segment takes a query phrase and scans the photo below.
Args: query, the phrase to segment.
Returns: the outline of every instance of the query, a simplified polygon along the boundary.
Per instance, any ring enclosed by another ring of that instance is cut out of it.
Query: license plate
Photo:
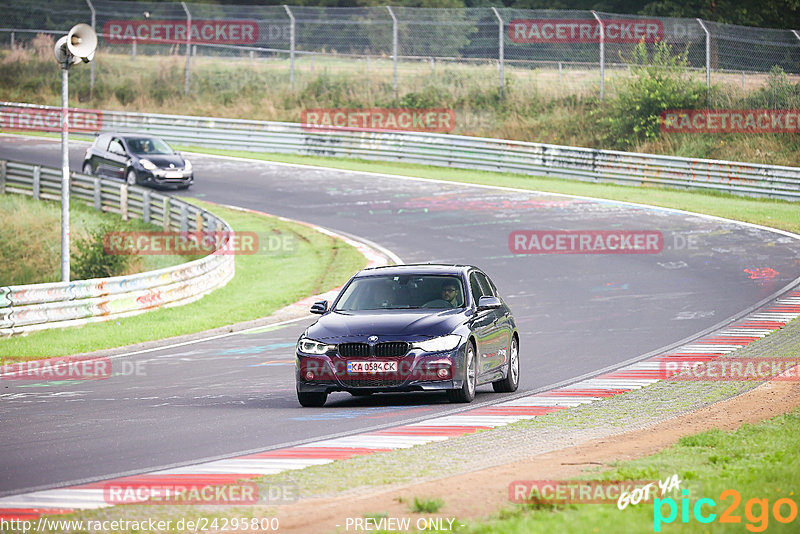
[[[347,361],[347,373],[372,373],[393,372],[397,372],[397,361]]]
[[[174,171],[168,171],[166,172],[165,173],[165,177],[168,178],[173,179],[178,178],[182,178],[182,172]]]

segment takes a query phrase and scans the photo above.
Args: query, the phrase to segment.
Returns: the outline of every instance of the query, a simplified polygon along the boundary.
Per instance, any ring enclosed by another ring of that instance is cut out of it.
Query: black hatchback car
[[[496,392],[511,392],[517,389],[519,381],[519,338],[514,318],[509,308],[499,296],[496,287],[485,273],[473,266],[424,264],[370,268],[360,271],[345,285],[331,307],[326,301],[316,302],[310,311],[323,315],[301,335],[296,346],[296,389],[299,402],[304,406],[323,406],[330,392],[345,391],[357,396],[380,392],[411,391],[446,391],[451,402],[472,402],[477,385],[491,383]]]
[[[86,151],[82,168],[83,173],[125,180],[130,185],[142,184],[184,189],[192,185],[194,179],[192,164],[176,152],[164,141],[158,137],[138,134],[104,133],[97,136],[93,144]]]

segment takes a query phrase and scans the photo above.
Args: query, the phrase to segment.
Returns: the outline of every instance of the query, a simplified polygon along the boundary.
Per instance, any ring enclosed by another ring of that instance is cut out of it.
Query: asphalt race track
[[[222,158],[193,156],[197,182],[186,195],[302,220],[373,241],[397,253],[406,262],[453,262],[479,265],[491,276],[516,315],[521,335],[521,390],[528,392],[614,366],[690,337],[760,302],[800,276],[800,241],[766,230],[688,214],[600,201]],[[114,361],[115,376],[107,380],[61,383],[28,383],[0,380],[0,496],[163,468],[399,423],[465,408],[447,403],[444,394],[380,395],[357,399],[345,393],[332,394],[323,409],[301,409],[294,393],[293,348],[298,335],[314,319],[306,319],[282,327],[124,356]],[[654,230],[663,233],[663,251],[655,254],[512,254],[508,234],[516,230]],[[0,158],[59,166],[58,142],[0,136]],[[78,171],[86,143],[72,142],[71,166]],[[476,403],[493,402],[508,397],[480,387]]]

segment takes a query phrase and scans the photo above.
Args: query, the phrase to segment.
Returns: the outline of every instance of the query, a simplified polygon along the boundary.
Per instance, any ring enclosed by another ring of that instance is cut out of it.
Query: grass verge
[[[662,111],[678,109],[798,109],[800,94],[797,76],[778,71],[747,75],[747,84],[740,74],[715,72],[713,86],[706,88],[703,73],[683,71],[684,54],[679,47],[629,49],[623,54],[631,69],[606,69],[605,99],[599,100],[600,73],[575,66],[563,68],[506,64],[504,89],[497,87],[497,69],[493,62],[403,61],[398,65],[400,84],[394,89],[392,62],[386,58],[358,59],[303,55],[291,62],[296,71],[290,76],[290,61],[273,57],[208,57],[201,54],[192,59],[189,94],[184,94],[185,60],[183,56],[138,54],[135,59],[122,47],[99,47],[92,69],[75,69],[70,75],[70,94],[79,107],[88,108],[295,122],[301,121],[304,110],[319,108],[447,108],[456,113],[452,133],[589,147],[790,165],[800,165],[800,137],[795,133],[661,133],[657,120]],[[42,34],[23,44],[18,36],[15,50],[0,49],[0,100],[59,105],[58,65],[52,61],[53,39]]]
[[[484,171],[463,170],[407,163],[386,163],[355,159],[333,158],[214,149],[194,146],[183,146],[180,150],[294,164],[312,165],[347,170],[362,171],[484,185],[509,187],[537,191],[575,195],[638,203],[684,210],[738,220],[785,230],[800,234],[800,211],[797,204],[787,201],[750,198],[721,193],[595,183],[563,179]]]
[[[665,496],[663,500],[674,499],[677,514],[670,522],[670,504],[659,503],[632,505],[620,511],[615,504],[564,505],[551,508],[533,508],[522,505],[506,509],[495,520],[470,524],[464,531],[471,534],[554,532],[717,532],[797,532],[797,508],[800,497],[796,484],[800,477],[800,450],[796,445],[796,437],[800,429],[800,410],[755,424],[746,424],[734,431],[711,430],[681,438],[677,444],[654,455],[635,460],[618,463],[610,470],[595,478],[607,480],[663,480],[677,473],[683,489],[691,482],[702,491],[689,491],[686,517],[682,515],[683,506],[681,493],[674,492]],[[711,499],[714,505],[706,501],[700,510],[705,517],[715,514],[714,521],[700,522],[695,514],[696,503],[702,498]],[[779,512],[782,518],[794,517],[788,524],[776,520],[775,504],[782,499]],[[727,524],[720,521],[726,508],[736,520]],[[722,494],[727,490],[737,491],[741,501],[736,501],[736,494]]]
[[[0,278],[0,286],[19,285],[56,282],[61,281],[60,248],[60,203],[35,200],[29,197],[13,194],[0,195],[0,265],[4,266]],[[79,255],[78,245],[81,241],[90,239],[90,234],[104,228],[131,231],[160,231],[159,227],[136,220],[122,223],[118,215],[100,212],[75,199],[71,204],[70,216],[71,246],[71,263],[74,268]],[[119,274],[132,274],[172,266],[194,259],[176,255],[132,256]]]
[[[216,290],[196,302],[180,307],[162,309],[131,317],[73,328],[33,333],[27,336],[0,339],[0,360],[13,361],[74,354],[197,332],[234,323],[263,317],[302,298],[340,285],[355,271],[363,267],[367,262],[355,248],[304,225],[283,221],[276,218],[237,211],[198,201],[190,201],[223,217],[235,230],[257,232],[262,247],[257,254],[236,256],[236,276],[224,287]],[[282,245],[279,250],[265,250],[263,245],[270,236],[277,237]]]

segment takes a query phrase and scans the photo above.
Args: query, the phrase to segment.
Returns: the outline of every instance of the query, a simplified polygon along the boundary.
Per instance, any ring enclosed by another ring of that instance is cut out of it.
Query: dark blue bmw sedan
[[[296,383],[299,402],[304,406],[323,406],[330,392],[345,391],[357,396],[380,392],[413,391],[446,391],[451,402],[472,402],[477,385],[491,383],[496,392],[511,392],[517,389],[519,381],[519,338],[513,314],[498,294],[495,285],[484,272],[474,266],[425,264],[371,268],[360,271],[347,283],[331,306],[326,301],[316,302],[310,311],[323,316],[305,331],[298,341],[296,355]]]

